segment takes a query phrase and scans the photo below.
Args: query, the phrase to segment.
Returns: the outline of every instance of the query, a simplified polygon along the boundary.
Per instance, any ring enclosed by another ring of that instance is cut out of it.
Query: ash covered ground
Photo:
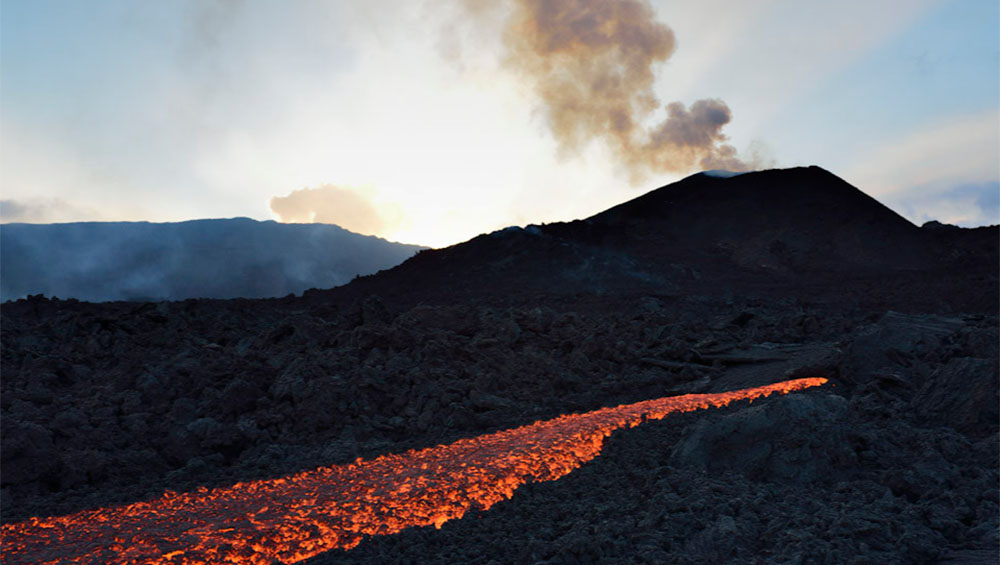
[[[428,251],[392,270],[338,288],[284,299],[93,304],[36,297],[4,304],[1,311],[2,519],[4,523],[151,498],[165,491],[220,486],[456,440],[567,413],[675,394],[724,391],[805,376],[829,377],[824,388],[722,409],[674,416],[613,435],[599,458],[559,481],[529,485],[490,510],[434,527],[369,539],[350,552],[330,552],[311,562],[530,563],[621,562],[996,562],[998,557],[998,405],[997,230],[913,226],[822,170],[798,169],[715,179],[694,177],[586,221],[502,232],[443,250]],[[684,206],[726,209],[727,190],[741,198],[758,191],[817,189],[832,201],[796,204],[784,196],[781,215],[743,225],[729,217],[687,219],[714,226],[686,239]],[[658,197],[678,213],[673,217],[651,213]]]

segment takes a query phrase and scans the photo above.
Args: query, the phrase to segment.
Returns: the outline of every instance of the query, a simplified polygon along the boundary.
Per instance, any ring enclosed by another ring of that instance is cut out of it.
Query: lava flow
[[[556,418],[448,444],[308,471],[282,478],[241,483],[229,487],[178,494],[169,492],[154,500],[117,507],[84,511],[62,517],[40,518],[2,526],[2,562],[7,563],[254,563],[295,563],[332,549],[352,549],[367,535],[388,535],[409,527],[436,525],[461,517],[473,507],[484,510],[509,497],[525,482],[556,480],[597,456],[611,432],[676,413],[726,405],[732,402],[785,393],[821,385],[826,378],[804,378],[730,392],[667,397]]]

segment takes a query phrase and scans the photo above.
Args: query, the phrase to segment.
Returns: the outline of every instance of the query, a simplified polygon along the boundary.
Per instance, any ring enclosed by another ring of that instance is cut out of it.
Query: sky
[[[396,241],[434,246],[450,245],[506,226],[580,219],[706,168],[738,170],[819,164],[918,224],[934,219],[967,227],[1000,223],[1000,6],[996,0],[703,0],[692,2],[657,0],[374,0],[362,1],[174,0],[168,2],[37,0],[1,0],[0,5],[0,222],[169,221],[240,216],[298,222],[321,221]]]

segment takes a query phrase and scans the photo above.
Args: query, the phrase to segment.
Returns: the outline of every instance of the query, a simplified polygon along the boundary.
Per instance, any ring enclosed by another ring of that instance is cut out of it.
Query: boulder
[[[947,338],[960,330],[964,323],[961,319],[930,315],[906,314],[890,311],[881,317],[878,322],[858,331],[845,349],[845,354],[840,374],[847,382],[860,383],[869,381],[872,371],[884,370],[885,367],[908,367],[917,359],[921,358],[939,347]]]
[[[911,407],[919,420],[925,424],[951,426],[957,430],[977,436],[984,436],[996,432],[1000,418],[998,382],[998,366],[995,359],[982,359],[965,357],[952,359],[933,373],[911,401]]]
[[[835,469],[853,462],[855,456],[846,439],[848,403],[837,395],[813,395],[797,394],[775,398],[726,415],[707,415],[689,428],[685,436],[676,446],[671,456],[671,463],[680,466],[693,466],[713,472],[734,471],[755,480],[802,483],[831,479]]]
[[[20,484],[45,479],[56,466],[58,458],[53,443],[52,432],[35,423],[17,421],[6,417],[3,422],[2,451],[2,484]]]

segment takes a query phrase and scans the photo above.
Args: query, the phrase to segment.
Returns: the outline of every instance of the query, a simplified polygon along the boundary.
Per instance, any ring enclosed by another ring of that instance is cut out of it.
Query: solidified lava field
[[[167,493],[155,500],[3,526],[1,551],[5,563],[113,562],[212,563],[295,563],[333,549],[352,550],[367,536],[391,535],[414,526],[436,526],[464,516],[472,507],[483,511],[510,497],[524,483],[557,480],[600,454],[605,438],[617,430],[679,414],[823,385],[826,378],[803,378],[747,389],[720,393],[673,396],[557,418],[439,446],[318,469],[276,479],[237,484],[227,488],[201,489],[193,493]]]
[[[812,168],[748,174],[729,179],[689,178],[586,220],[498,232],[446,249],[423,252],[398,267],[341,287],[282,299],[93,304],[35,296],[0,306],[0,488],[0,519],[6,528],[29,520],[156,500],[166,492],[197,493],[434,447],[572,414],[678,395],[720,393],[810,376],[829,379],[822,387],[652,421],[606,438],[600,455],[557,480],[523,484],[511,498],[434,526],[408,528],[391,535],[364,536],[354,548],[318,554],[307,563],[649,563],[760,562],[997,563],[1000,543],[1000,396],[998,392],[998,229],[914,226],[825,171]],[[745,218],[739,215],[774,193],[781,203],[773,216],[762,206]]]

